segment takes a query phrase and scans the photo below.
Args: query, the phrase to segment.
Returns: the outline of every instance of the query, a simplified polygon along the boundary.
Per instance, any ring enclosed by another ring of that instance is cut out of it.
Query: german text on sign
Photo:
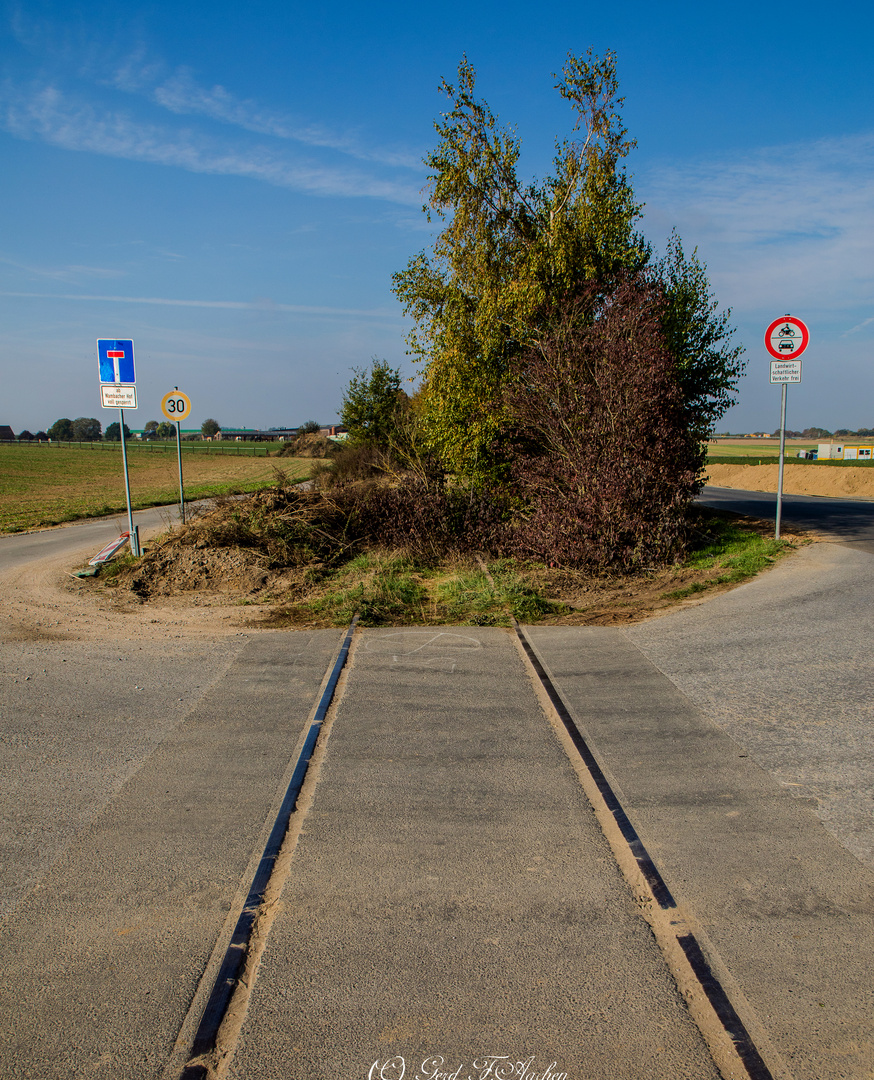
[[[790,383],[801,383],[802,379],[802,362],[800,359],[792,361],[771,361],[770,366],[770,382],[773,384]]]

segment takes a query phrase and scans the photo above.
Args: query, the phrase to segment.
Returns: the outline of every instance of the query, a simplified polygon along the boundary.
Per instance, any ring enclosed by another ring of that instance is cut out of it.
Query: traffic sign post
[[[172,392],[165,394],[161,401],[161,408],[164,415],[170,420],[176,422],[177,434],[177,448],[180,494],[180,514],[182,523],[185,524],[185,514],[181,446],[181,420],[187,418],[191,411],[191,403],[189,398],[176,387]]]
[[[781,408],[777,503],[776,509],[775,538],[780,538],[785,450],[786,412],[786,388],[789,383],[801,383],[801,361],[799,357],[806,349],[809,342],[809,330],[804,322],[787,314],[771,323],[765,333],[765,347],[773,358],[770,364],[770,383],[781,385]]]
[[[138,532],[133,523],[124,424],[124,408],[137,409],[133,341],[129,339],[97,339],[97,346],[102,408],[119,408],[120,424],[120,436],[129,524],[129,535],[132,554],[137,558],[140,554]]]

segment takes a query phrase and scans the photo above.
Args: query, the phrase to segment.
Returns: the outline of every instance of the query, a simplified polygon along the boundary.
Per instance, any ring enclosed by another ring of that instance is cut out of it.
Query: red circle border
[[[784,316],[773,321],[766,330],[764,339],[766,348],[771,355],[779,360],[793,359],[799,356],[806,350],[810,336],[807,325],[801,320],[793,316]],[[780,353],[772,348],[770,340],[772,332],[778,325],[788,321],[801,328],[802,334],[802,341],[800,347],[794,350],[789,358],[785,353]]]

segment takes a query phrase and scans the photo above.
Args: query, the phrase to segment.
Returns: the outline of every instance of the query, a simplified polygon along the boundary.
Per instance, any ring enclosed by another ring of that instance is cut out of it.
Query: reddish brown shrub
[[[511,486],[524,507],[511,544],[516,552],[555,564],[634,570],[671,561],[681,555],[685,538],[685,513],[698,488],[704,450],[690,433],[675,361],[666,349],[660,326],[664,298],[656,286],[639,277],[622,281],[606,295],[592,288],[557,312],[548,333],[520,359],[519,375],[506,399],[514,421],[509,435]]]
[[[399,481],[380,480],[367,484],[337,485],[329,494],[346,518],[346,532],[370,543],[402,551],[415,558],[430,562],[449,556],[473,552],[498,551],[504,542],[505,526],[497,503],[481,492],[427,482],[414,475],[408,475]]]

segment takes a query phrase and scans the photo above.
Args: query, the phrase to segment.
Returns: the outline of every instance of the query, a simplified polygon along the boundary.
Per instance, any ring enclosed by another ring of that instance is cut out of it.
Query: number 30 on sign
[[[186,394],[177,390],[172,391],[172,392],[165,394],[161,401],[161,408],[164,415],[168,419],[172,421],[180,421],[186,419],[189,415],[191,411],[191,404],[190,400]]]

